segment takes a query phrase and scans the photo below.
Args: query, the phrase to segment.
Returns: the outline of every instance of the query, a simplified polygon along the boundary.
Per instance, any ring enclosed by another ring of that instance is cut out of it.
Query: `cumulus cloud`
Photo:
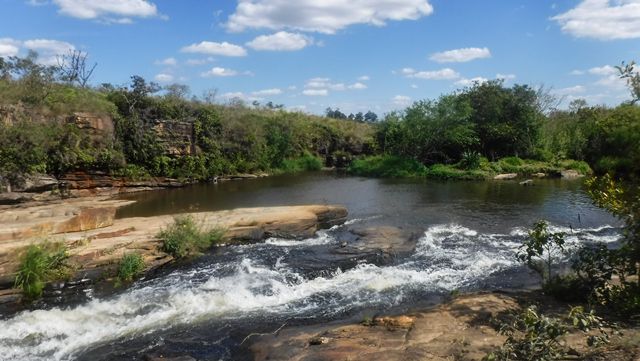
[[[349,89],[358,90],[360,90],[367,89],[367,85],[364,84],[360,82],[357,82],[348,86]]]
[[[238,32],[251,28],[280,29],[290,29],[331,34],[354,24],[371,24],[377,26],[383,26],[387,21],[416,20],[433,12],[433,8],[427,0],[357,0],[347,1],[287,0],[239,0],[235,12],[230,16],[226,26],[229,31]]]
[[[428,80],[451,80],[460,78],[460,74],[452,69],[450,68],[444,68],[439,70],[431,71],[418,71],[414,69],[410,68],[404,68],[399,72],[403,75],[409,78],[423,79]]]
[[[465,87],[474,85],[475,83],[481,84],[486,82],[490,80],[489,79],[482,77],[473,77],[475,78],[466,79],[468,78],[463,78],[455,82],[456,85]]]
[[[302,49],[313,44],[314,42],[312,38],[298,33],[292,33],[284,31],[282,31],[269,35],[262,35],[245,44],[249,47],[255,50],[262,51],[294,51]]]
[[[24,41],[22,44],[24,48],[37,52],[39,56],[38,58],[38,62],[45,65],[57,65],[59,56],[67,54],[71,51],[75,50],[75,46],[67,42],[57,40],[45,39],[35,39]]]
[[[328,94],[328,90],[326,89],[307,89],[303,90],[302,94],[308,96],[327,96]]]
[[[594,75],[607,76],[617,74],[618,72],[616,68],[612,66],[608,65],[603,65],[605,66],[589,68],[588,73]]]
[[[208,71],[201,73],[202,78],[203,77],[230,77],[235,76],[240,74],[236,71],[231,69],[220,67],[214,67]]]
[[[0,57],[6,57],[15,56],[19,53],[21,44],[19,41],[9,38],[0,38]]]
[[[247,55],[247,51],[241,46],[225,42],[220,43],[218,42],[203,41],[196,44],[189,45],[182,48],[181,51],[187,53],[195,53],[211,55],[215,55],[233,57],[241,57]]]
[[[489,58],[491,57],[491,53],[488,48],[484,47],[485,48],[465,48],[450,50],[442,52],[435,53],[431,55],[430,59],[436,62],[440,63],[463,62],[467,62],[478,59]]]
[[[577,86],[568,87],[559,89],[555,91],[556,94],[561,95],[572,95],[581,94],[586,92],[586,87],[581,85],[575,85]]]
[[[361,81],[369,81],[370,79],[371,78],[367,75],[365,75],[358,77],[358,79],[356,80]]]
[[[266,96],[271,96],[278,95],[282,94],[282,90],[278,88],[273,88],[271,89],[266,89],[258,91],[254,91],[252,94],[252,95],[261,97]]]
[[[144,0],[53,0],[53,3],[57,5],[61,14],[81,19],[97,19],[115,23],[131,23],[133,17],[144,18],[155,17],[159,15],[156,5],[150,1]]]
[[[640,0],[582,0],[576,7],[562,14],[560,14],[552,18],[561,26],[561,30],[576,37],[594,38],[601,40],[630,39],[640,38]]]
[[[405,107],[411,104],[412,99],[410,98],[412,97],[401,95],[397,95],[392,98],[392,100],[393,104],[401,107]]]
[[[497,74],[496,75],[496,79],[507,81],[513,80],[516,79],[516,75],[514,74],[503,74],[499,73]]]
[[[159,73],[161,74],[157,74],[154,78],[157,82],[164,83],[168,83],[173,81],[174,79],[174,77],[172,75],[164,73]]]
[[[175,58],[171,57],[165,59],[156,61],[155,64],[158,65],[171,66],[175,66],[177,65],[177,61]]]

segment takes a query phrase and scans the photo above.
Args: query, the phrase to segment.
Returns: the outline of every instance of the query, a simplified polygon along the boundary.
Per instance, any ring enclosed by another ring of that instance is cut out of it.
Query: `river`
[[[530,226],[539,219],[546,219],[554,230],[567,232],[568,252],[583,243],[604,242],[615,246],[620,231],[616,220],[607,213],[593,206],[580,181],[554,179],[536,180],[534,186],[524,187],[515,182],[449,182],[370,179],[325,173],[311,173],[297,176],[283,176],[194,186],[186,188],[144,193],[128,196],[138,202],[119,211],[118,217],[159,215],[187,211],[206,211],[245,207],[309,204],[343,204],[349,209],[349,221],[344,225],[320,232],[313,238],[302,240],[269,239],[265,243],[224,247],[191,262],[138,281],[130,288],[105,294],[85,290],[86,299],[69,305],[43,304],[42,308],[5,316],[0,322],[0,360],[138,360],[149,354],[189,355],[199,360],[236,360],[250,357],[240,343],[251,332],[270,332],[283,325],[297,325],[360,318],[382,312],[401,312],[442,302],[452,290],[464,291],[526,288],[536,284],[536,278],[515,260],[515,255]],[[334,260],[327,253],[343,242],[350,227],[395,226],[417,233],[417,246],[412,253],[384,263],[360,261],[351,264]]]

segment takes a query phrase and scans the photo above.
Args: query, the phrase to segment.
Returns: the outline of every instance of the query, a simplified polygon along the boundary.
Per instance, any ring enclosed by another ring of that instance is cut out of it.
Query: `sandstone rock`
[[[22,192],[35,193],[49,191],[57,189],[59,184],[58,180],[50,176],[41,174],[35,174],[24,178],[23,184],[13,187],[13,191],[18,192]]]
[[[102,139],[108,138],[113,138],[114,134],[114,124],[113,119],[109,116],[83,112],[77,112],[67,119],[67,123],[73,124],[86,133],[94,137],[99,137]]]
[[[518,183],[520,184],[518,185],[527,186],[532,186],[534,185],[533,180],[529,179],[526,180]]]
[[[492,179],[497,180],[508,180],[517,178],[518,174],[514,173],[508,173],[506,174],[501,174],[497,175]]]
[[[574,179],[584,177],[584,175],[580,174],[578,171],[574,170],[562,170],[561,173],[562,178],[569,179]]]
[[[542,172],[538,173],[535,173],[531,175],[534,177],[539,178],[543,178],[547,177],[547,174],[545,173],[541,173]]]

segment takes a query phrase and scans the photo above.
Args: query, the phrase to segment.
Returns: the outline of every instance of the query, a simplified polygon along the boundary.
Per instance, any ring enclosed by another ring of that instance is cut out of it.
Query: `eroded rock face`
[[[580,178],[585,176],[581,174],[578,171],[574,170],[562,170],[561,173],[562,178],[569,179],[575,179]]]

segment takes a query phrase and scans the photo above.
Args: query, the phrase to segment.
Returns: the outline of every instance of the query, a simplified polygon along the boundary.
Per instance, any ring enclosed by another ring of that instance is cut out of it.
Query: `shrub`
[[[617,334],[616,325],[609,325],[601,318],[595,315],[593,311],[587,312],[581,307],[573,307],[564,319],[551,318],[539,313],[535,306],[530,306],[519,315],[513,318],[512,322],[503,324],[499,332],[508,338],[500,348],[484,357],[483,361],[508,361],[525,360],[548,361],[563,359],[568,353],[567,346],[559,339],[570,331],[579,331],[586,335],[586,344],[591,347],[595,347],[609,343],[610,334],[607,328],[613,329],[613,334]]]
[[[165,229],[160,232],[157,236],[162,242],[162,250],[167,253],[178,259],[197,254],[205,250],[214,244],[220,242],[224,234],[224,230],[217,228],[204,230],[197,224],[192,216],[188,215],[186,216],[179,216],[174,218],[174,222]]]
[[[480,153],[475,151],[467,151],[462,154],[462,158],[460,162],[460,166],[464,169],[469,170],[474,170],[480,168],[482,158]]]
[[[430,167],[429,167],[425,175],[430,178],[438,179],[451,180],[449,179],[458,180],[481,180],[486,178],[486,174],[482,171],[478,170],[471,170],[465,171],[457,169],[454,166],[441,164],[436,164]]]
[[[22,289],[25,295],[29,299],[34,299],[40,297],[47,281],[63,278],[67,275],[68,269],[66,262],[68,256],[66,247],[61,244],[53,244],[45,243],[41,245],[32,245],[28,247],[22,258],[15,280],[14,287]]]
[[[119,263],[118,267],[117,276],[118,283],[123,282],[130,282],[134,280],[144,269],[145,265],[143,257],[139,254],[135,253],[130,253],[123,256]]]
[[[563,251],[564,243],[564,232],[553,233],[549,231],[548,224],[544,221],[539,221],[534,224],[533,229],[529,231],[529,236],[520,248],[517,258],[539,274],[543,280],[543,285],[547,284],[554,278],[552,272],[553,252]]]
[[[275,172],[279,173],[297,173],[307,171],[314,171],[322,169],[322,161],[318,158],[309,153],[305,153],[304,155],[298,158],[289,159],[285,159],[282,163],[281,167]]]
[[[419,162],[413,159],[387,155],[381,155],[368,157],[361,159],[354,160],[349,168],[349,172],[353,174],[362,176],[385,177],[419,177],[424,176],[427,172],[427,168]]]

